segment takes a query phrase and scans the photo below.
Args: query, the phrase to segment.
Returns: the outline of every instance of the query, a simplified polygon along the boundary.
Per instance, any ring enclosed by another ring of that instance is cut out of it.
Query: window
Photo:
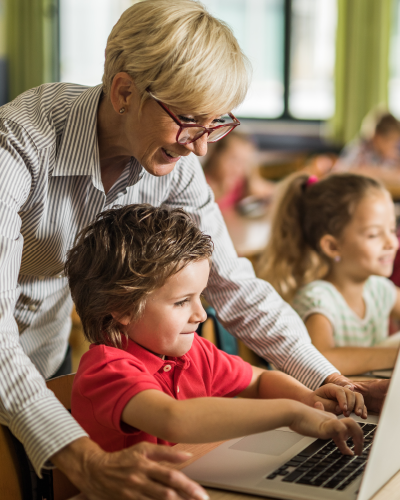
[[[252,63],[253,69],[252,83],[246,100],[235,112],[240,118],[288,118],[319,120],[331,117],[334,111],[334,86],[333,82],[335,47],[336,17],[336,0],[202,0],[211,13],[231,27],[243,50]],[[123,11],[133,4],[135,0],[60,0],[61,62],[61,80],[91,85],[100,83],[103,71],[104,51],[108,34]]]

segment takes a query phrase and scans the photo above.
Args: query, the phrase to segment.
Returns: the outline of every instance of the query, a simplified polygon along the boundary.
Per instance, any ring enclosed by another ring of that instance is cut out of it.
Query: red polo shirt
[[[155,389],[163,392],[178,400],[200,397],[234,397],[249,385],[252,377],[252,367],[237,356],[229,355],[219,350],[211,343],[195,334],[191,349],[183,357],[173,357],[163,360],[130,340],[125,350],[103,345],[91,345],[89,351],[83,355],[74,382],[72,394],[72,414],[94,441],[107,451],[116,451],[145,440],[150,442],[162,444],[172,444],[122,423],[121,416],[124,408],[132,397],[144,390]]]

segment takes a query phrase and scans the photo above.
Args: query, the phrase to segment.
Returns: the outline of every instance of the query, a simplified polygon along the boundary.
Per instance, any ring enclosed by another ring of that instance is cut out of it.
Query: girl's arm
[[[344,375],[355,375],[364,373],[372,370],[389,369],[394,367],[397,356],[398,349],[386,347],[335,347],[332,325],[326,317],[321,314],[313,314],[305,322],[308,332],[315,347]]]
[[[391,316],[395,317],[396,318],[400,318],[400,288],[398,287],[396,287],[397,297],[396,295],[396,300],[391,312]]]
[[[347,418],[339,420],[332,414],[315,409],[295,401],[285,399],[265,400],[218,398],[211,397],[176,400],[160,391],[154,390],[146,390],[134,396],[127,404],[122,413],[122,421],[131,426],[152,435],[171,442],[192,443],[199,443],[219,441],[270,430],[283,426],[287,426],[304,435],[326,439],[332,438],[343,453],[352,454],[345,442],[351,435],[356,445],[356,453],[361,453],[363,440],[361,428],[353,419]]]

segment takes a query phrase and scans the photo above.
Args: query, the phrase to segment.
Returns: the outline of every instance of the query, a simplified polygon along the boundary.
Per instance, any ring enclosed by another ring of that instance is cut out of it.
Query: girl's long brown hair
[[[283,182],[274,207],[272,217],[270,240],[258,263],[257,272],[259,277],[271,283],[278,292],[286,301],[291,302],[298,289],[311,281],[323,278],[329,270],[330,262],[320,249],[320,240],[326,233],[339,237],[345,227],[350,221],[356,206],[368,191],[385,189],[377,180],[360,175],[344,173],[331,176],[318,182],[308,185],[309,175],[303,174],[294,174]]]

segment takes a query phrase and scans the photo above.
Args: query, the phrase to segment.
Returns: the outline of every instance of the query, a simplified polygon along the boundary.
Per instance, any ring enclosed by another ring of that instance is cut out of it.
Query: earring
[[[335,262],[340,262],[341,261],[341,257],[339,256],[335,256],[334,259]]]
[[[121,108],[119,111],[120,114],[123,114],[125,112],[125,108]]]

